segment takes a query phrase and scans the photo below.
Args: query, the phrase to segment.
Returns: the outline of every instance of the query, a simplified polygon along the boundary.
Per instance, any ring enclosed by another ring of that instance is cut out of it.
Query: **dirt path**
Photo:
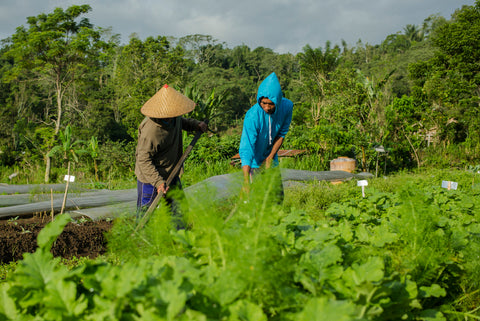
[[[89,221],[82,223],[69,223],[52,247],[52,252],[56,257],[60,256],[69,259],[73,257],[85,257],[94,258],[106,252],[106,241],[105,234],[113,225],[113,221],[99,220],[97,221]],[[6,220],[0,220],[0,263],[7,263],[22,259],[25,252],[34,252],[37,247],[36,239],[39,232],[50,220],[50,218],[33,217],[28,219]]]

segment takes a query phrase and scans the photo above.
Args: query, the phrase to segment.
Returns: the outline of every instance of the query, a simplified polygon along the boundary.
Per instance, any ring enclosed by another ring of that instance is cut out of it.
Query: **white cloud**
[[[475,0],[327,0],[320,1],[314,0],[224,0],[220,1],[208,0],[165,0],[161,1],[147,0],[89,0],[93,11],[87,16],[96,27],[112,27],[114,33],[121,34],[123,42],[127,42],[130,35],[135,32],[141,38],[158,35],[179,37],[195,34],[209,35],[231,47],[244,44],[253,49],[259,46],[270,48],[277,52],[285,52],[298,53],[307,43],[314,47],[323,47],[327,40],[337,45],[343,40],[353,46],[360,38],[363,43],[378,44],[390,34],[400,31],[408,24],[420,24],[430,15],[439,14],[447,18],[458,8],[464,5],[473,5]],[[0,0],[0,39],[6,38],[15,32],[15,28],[26,23],[26,17],[52,12],[55,7],[66,8],[72,4],[81,4],[74,0],[51,0],[47,1],[27,0]]]

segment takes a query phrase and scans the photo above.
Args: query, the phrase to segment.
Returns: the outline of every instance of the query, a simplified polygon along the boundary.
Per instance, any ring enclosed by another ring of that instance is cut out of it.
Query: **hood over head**
[[[275,73],[273,71],[268,77],[263,80],[258,89],[257,96],[257,103],[261,104],[260,103],[261,98],[264,97],[269,99],[275,104],[275,108],[279,106],[282,100],[283,95],[279,81]]]

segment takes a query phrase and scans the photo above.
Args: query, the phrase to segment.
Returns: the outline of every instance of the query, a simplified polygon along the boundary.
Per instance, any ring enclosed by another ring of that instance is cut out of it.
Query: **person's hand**
[[[200,125],[198,126],[200,131],[202,131],[204,133],[208,131],[208,127],[207,123],[206,123],[202,121],[198,124]]]
[[[166,186],[166,184],[161,184],[157,189],[158,193],[161,194],[166,194],[169,188],[170,187]]]
[[[244,201],[245,203],[248,200],[250,191],[250,183],[244,183],[241,189],[240,196],[240,200]]]
[[[242,193],[247,194],[251,193],[250,192],[250,185],[249,183],[245,183],[244,185],[243,183],[242,189]]]
[[[266,158],[265,161],[265,168],[268,169],[271,167],[272,159],[270,158]]]

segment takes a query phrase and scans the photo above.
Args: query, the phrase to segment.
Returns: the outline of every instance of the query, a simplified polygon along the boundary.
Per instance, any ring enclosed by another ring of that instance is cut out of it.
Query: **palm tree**
[[[419,42],[423,40],[424,38],[424,32],[423,28],[419,28],[417,25],[407,24],[405,28],[404,26],[404,33],[408,40],[410,40],[412,42],[414,41]]]
[[[321,47],[314,49],[308,44],[304,47],[302,52],[297,55],[301,67],[302,75],[302,81],[312,97],[311,108],[312,117],[315,124],[319,121],[322,108],[324,104],[325,86],[329,81],[330,74],[336,69],[340,62],[340,49],[338,45],[331,49],[331,44],[328,40],[323,51]]]
[[[328,40],[323,51],[321,47],[314,49],[309,45],[307,45],[303,48],[303,52],[299,53],[298,56],[302,70],[308,76],[313,76],[318,82],[324,79],[328,79],[329,73],[335,70],[338,65],[340,61],[340,49],[338,46],[334,46],[334,48],[331,48],[331,44]]]

